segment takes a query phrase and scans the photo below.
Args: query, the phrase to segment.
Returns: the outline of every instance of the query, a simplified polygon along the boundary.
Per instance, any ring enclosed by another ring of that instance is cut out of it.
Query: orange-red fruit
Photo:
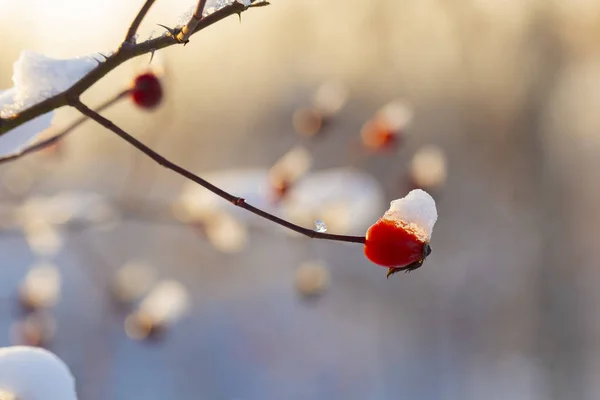
[[[392,268],[400,268],[406,266],[423,258],[423,250],[425,243],[418,239],[414,232],[411,232],[408,226],[386,219],[379,219],[376,223],[369,228],[366,234],[366,239],[364,248],[364,252],[367,258],[372,262],[381,266]]]
[[[370,149],[377,151],[393,149],[397,147],[399,140],[399,136],[398,132],[391,130],[385,122],[378,118],[374,118],[366,122],[361,129],[361,138],[365,146]]]
[[[277,203],[285,198],[288,194],[290,190],[292,185],[290,181],[282,179],[272,183],[271,188],[272,199],[274,203]]]
[[[158,106],[162,100],[163,94],[162,86],[160,80],[155,74],[149,72],[140,75],[136,77],[131,94],[135,104],[144,109],[152,109]]]

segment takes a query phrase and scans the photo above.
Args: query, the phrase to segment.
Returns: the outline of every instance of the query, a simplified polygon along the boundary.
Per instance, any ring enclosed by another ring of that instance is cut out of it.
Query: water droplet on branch
[[[327,231],[327,227],[324,221],[320,220],[316,220],[318,221],[315,221],[315,231],[319,232],[320,233],[324,233]]]

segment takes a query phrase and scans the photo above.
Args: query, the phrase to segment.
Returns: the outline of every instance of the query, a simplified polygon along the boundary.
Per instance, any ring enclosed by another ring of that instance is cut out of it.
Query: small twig
[[[196,8],[190,19],[187,23],[179,32],[176,37],[179,42],[186,43],[188,42],[190,37],[195,30],[202,17],[207,0],[198,0]]]
[[[59,133],[51,137],[36,143],[35,143],[16,152],[5,156],[0,157],[0,164],[16,160],[28,154],[39,151],[52,145],[82,124],[87,120],[88,117],[82,116]],[[111,106],[130,93],[127,89],[99,106],[97,110],[101,111]]]
[[[125,38],[123,44],[129,43],[130,44],[135,44],[135,36],[140,25],[143,20],[151,7],[156,0],[146,0],[144,4],[132,22],[128,30]]]
[[[120,128],[111,121],[105,118],[85,105],[78,99],[71,99],[70,104],[84,115],[100,124],[116,134],[131,145],[159,164],[196,183],[229,202],[234,205],[247,210],[265,219],[280,225],[286,228],[311,238],[357,243],[365,243],[365,238],[361,236],[351,236],[323,233],[310,229],[299,226],[246,203],[244,199],[231,194],[214,185],[162,156]]]

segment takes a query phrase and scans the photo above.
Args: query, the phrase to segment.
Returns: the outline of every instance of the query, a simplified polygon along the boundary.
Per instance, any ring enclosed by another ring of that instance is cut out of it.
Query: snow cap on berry
[[[426,192],[420,189],[415,189],[410,192],[403,198],[392,201],[389,209],[384,214],[383,219],[391,220],[397,223],[409,224],[414,226],[416,232],[418,232],[424,241],[429,242],[433,228],[438,216],[434,199]]]

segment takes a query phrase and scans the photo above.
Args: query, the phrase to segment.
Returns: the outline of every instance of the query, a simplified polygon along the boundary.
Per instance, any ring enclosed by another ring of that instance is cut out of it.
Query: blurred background
[[[0,346],[25,343],[46,346],[63,358],[75,373],[80,399],[566,399],[600,399],[600,306],[598,256],[600,182],[595,176],[600,164],[600,0],[418,0],[273,0],[273,4],[221,22],[194,36],[186,47],[176,46],[126,63],[97,84],[83,97],[88,105],[95,106],[129,86],[137,74],[150,69],[160,76],[165,95],[161,106],[150,112],[125,99],[102,114],[173,161],[268,210],[310,228],[321,219],[332,233],[360,235],[386,210],[390,200],[404,196],[413,187],[424,187],[436,198],[439,216],[432,239],[433,252],[422,269],[385,280],[385,270],[364,259],[361,245],[309,240],[233,207],[154,163],[106,130],[88,121],[55,147],[1,166],[0,213]],[[117,48],[142,1],[0,0],[0,88],[11,88],[12,65],[24,48],[62,59]],[[157,1],[140,29],[140,41],[164,33],[157,23],[174,27],[195,3],[187,0]],[[49,131],[59,132],[78,116],[70,110],[59,110]]]

